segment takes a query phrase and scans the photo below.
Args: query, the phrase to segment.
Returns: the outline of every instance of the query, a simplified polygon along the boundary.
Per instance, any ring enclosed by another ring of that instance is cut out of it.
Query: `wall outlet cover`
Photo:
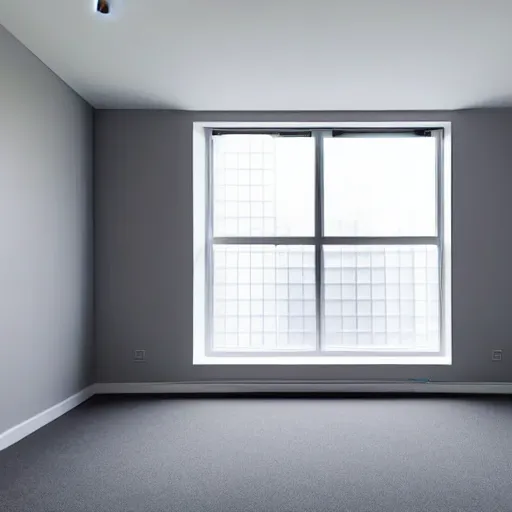
[[[145,350],[135,350],[134,353],[134,361],[139,362],[144,362],[146,358],[146,354]]]
[[[492,361],[502,361],[503,357],[503,353],[502,350],[493,350],[492,353]]]

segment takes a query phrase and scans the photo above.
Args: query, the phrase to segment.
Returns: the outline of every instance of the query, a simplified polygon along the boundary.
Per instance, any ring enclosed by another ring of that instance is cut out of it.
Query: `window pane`
[[[434,137],[340,137],[324,139],[324,232],[326,236],[431,236],[436,234],[436,142]]]
[[[255,352],[316,350],[315,256],[313,246],[214,245],[213,340],[213,351],[232,351]]]
[[[225,135],[213,137],[214,151],[213,173],[214,191],[214,236],[310,236],[314,234],[314,177],[315,161],[314,139],[305,137],[286,138],[260,134],[256,135]]]
[[[365,350],[393,349],[397,350],[438,351],[440,347],[438,249],[434,246],[324,246],[324,350],[358,349]]]

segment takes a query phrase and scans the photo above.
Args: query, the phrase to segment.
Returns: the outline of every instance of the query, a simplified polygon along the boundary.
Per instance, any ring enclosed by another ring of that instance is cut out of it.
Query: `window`
[[[236,364],[374,364],[381,363],[450,364],[449,243],[449,124],[433,126],[253,127],[196,127],[195,161],[195,228],[196,252],[194,295],[195,310],[194,362],[201,364],[229,363]]]

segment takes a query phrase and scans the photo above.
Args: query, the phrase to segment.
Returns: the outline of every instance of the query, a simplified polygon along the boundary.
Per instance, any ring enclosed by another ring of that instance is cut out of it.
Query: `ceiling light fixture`
[[[98,13],[105,14],[110,14],[110,5],[109,0],[98,0],[96,9]]]

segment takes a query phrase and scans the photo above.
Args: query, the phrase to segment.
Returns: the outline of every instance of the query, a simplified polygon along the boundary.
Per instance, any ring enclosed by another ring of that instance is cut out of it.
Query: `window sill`
[[[287,356],[208,356],[195,354],[193,362],[194,365],[452,365],[452,360],[451,355],[440,354],[424,356],[395,356],[391,355],[387,356],[382,355],[378,356]]]

